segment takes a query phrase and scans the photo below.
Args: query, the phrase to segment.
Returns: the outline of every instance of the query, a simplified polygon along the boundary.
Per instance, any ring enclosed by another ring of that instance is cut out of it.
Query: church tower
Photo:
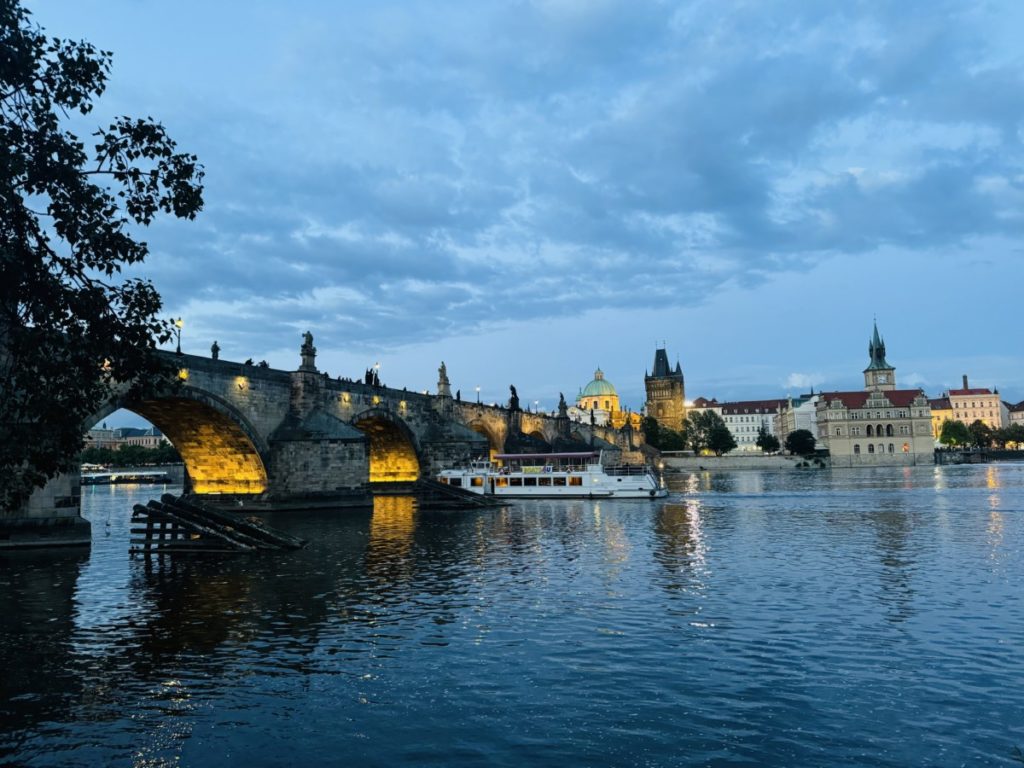
[[[646,404],[646,414],[656,420],[660,426],[666,427],[677,431],[682,429],[686,416],[684,377],[679,363],[677,363],[674,370],[670,367],[666,349],[656,349],[653,371],[645,374]]]
[[[885,358],[886,352],[884,341],[880,336],[875,322],[873,336],[869,344],[870,364],[864,371],[865,381],[865,390],[870,391],[890,391],[896,389],[895,376],[895,368],[888,363]]]

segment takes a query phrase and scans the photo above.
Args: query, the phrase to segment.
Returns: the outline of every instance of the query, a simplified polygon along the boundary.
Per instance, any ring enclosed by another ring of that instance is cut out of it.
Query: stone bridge
[[[329,377],[316,369],[311,337],[306,339],[298,371],[286,371],[194,355],[157,352],[173,373],[161,397],[133,402],[115,393],[83,431],[122,407],[137,413],[159,428],[179,451],[185,464],[187,489],[197,494],[243,496],[272,505],[368,497],[374,483],[413,481],[491,451],[599,448],[610,451],[633,449],[633,434],[606,427],[571,422],[565,415],[551,416],[452,398],[443,364],[436,395]],[[88,543],[88,524],[79,516],[79,478],[77,473],[58,477],[34,495],[20,519],[0,520],[0,546],[17,544],[22,526],[30,539],[40,532],[71,543]]]

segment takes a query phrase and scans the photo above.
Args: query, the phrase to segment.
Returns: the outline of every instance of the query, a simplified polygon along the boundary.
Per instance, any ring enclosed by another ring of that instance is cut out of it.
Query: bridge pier
[[[91,525],[80,513],[80,478],[75,474],[57,476],[43,488],[37,490],[17,516],[0,516],[0,549],[42,547],[75,546],[89,546],[91,542]]]

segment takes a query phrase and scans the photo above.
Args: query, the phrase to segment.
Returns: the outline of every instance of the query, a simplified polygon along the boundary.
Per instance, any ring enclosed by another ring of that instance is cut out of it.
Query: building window
[[[868,444],[868,453],[873,455],[874,451],[874,445],[872,444]]]
[[[887,426],[886,424],[886,436],[893,436],[894,432],[892,424],[888,424]]]
[[[853,450],[854,454],[859,455],[861,451],[860,449],[860,445],[859,444],[855,444]]]
[[[866,428],[866,435],[870,437],[871,436],[873,436],[873,427],[869,424]]]
[[[893,454],[894,452],[894,444],[890,443],[889,445],[888,443],[888,453]]]
[[[842,429],[841,427],[837,427],[836,430],[836,436],[841,436],[842,434]]]

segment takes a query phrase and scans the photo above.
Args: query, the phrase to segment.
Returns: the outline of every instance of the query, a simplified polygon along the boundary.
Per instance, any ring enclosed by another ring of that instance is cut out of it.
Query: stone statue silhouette
[[[514,385],[510,385],[510,394],[509,409],[512,411],[520,411],[520,403],[518,395],[516,389]]]
[[[303,335],[303,342],[302,349],[305,353],[305,351],[313,349],[313,336],[310,331],[307,330]]]
[[[447,373],[446,368],[444,361],[442,361],[440,366],[438,370],[439,376],[439,381],[447,383],[448,381]]]
[[[220,348],[218,343],[215,339],[211,347],[211,359],[215,360],[219,359],[219,354]]]
[[[560,392],[560,397],[558,407],[558,415],[561,419],[567,417],[567,405],[564,396],[564,394]]]

